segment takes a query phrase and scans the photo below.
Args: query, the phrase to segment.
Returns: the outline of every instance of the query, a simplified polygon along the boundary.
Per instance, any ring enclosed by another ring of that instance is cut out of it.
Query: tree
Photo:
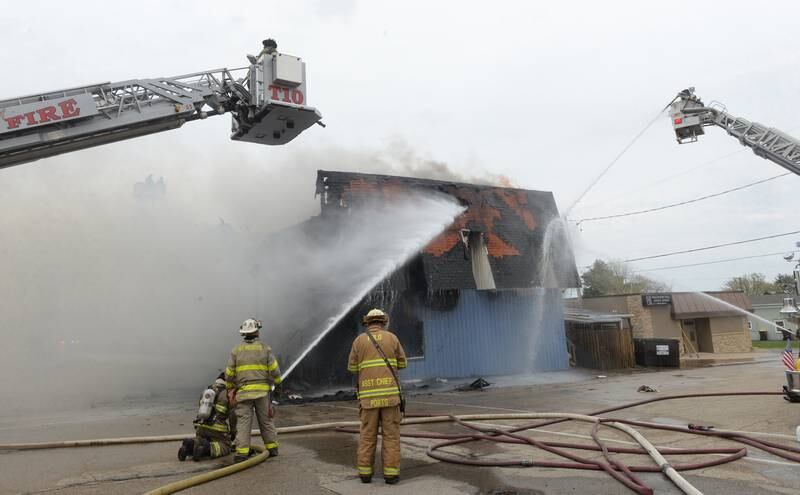
[[[641,275],[635,274],[629,266],[619,261],[611,261],[595,260],[592,266],[582,274],[583,286],[583,295],[588,296],[595,296],[617,294],[625,294],[647,292],[665,292],[671,289],[668,285]]]
[[[742,291],[749,295],[761,295],[774,293],[783,291],[782,287],[778,290],[774,284],[767,281],[765,275],[761,273],[752,273],[734,277],[725,282],[723,288],[726,290]]]
[[[795,281],[793,274],[778,274],[775,278],[773,283],[777,292],[782,292],[790,294],[796,294],[796,290]]]

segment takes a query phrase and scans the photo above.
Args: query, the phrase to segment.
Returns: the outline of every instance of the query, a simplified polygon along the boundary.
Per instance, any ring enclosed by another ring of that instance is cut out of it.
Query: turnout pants
[[[278,448],[277,436],[277,432],[274,425],[273,419],[269,417],[269,396],[265,396],[257,399],[249,400],[244,400],[237,403],[235,410],[237,420],[236,429],[236,449],[235,454],[238,456],[247,456],[249,453],[252,422],[254,412],[264,444],[267,449]]]
[[[225,456],[232,452],[232,447],[229,441],[207,435],[201,430],[197,430],[195,442],[196,441],[203,439],[207,440],[210,445],[210,457],[215,458]]]
[[[381,454],[383,465],[383,476],[399,476],[401,455],[400,448],[400,430],[401,414],[398,406],[384,408],[360,409],[360,416],[361,424],[358,450],[357,467],[359,475],[372,475],[379,425],[382,432],[382,443]]]

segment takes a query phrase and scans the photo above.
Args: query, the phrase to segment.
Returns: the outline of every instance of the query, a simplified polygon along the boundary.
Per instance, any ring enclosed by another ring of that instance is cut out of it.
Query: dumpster
[[[634,351],[636,364],[648,367],[680,367],[679,340],[675,339],[651,338],[639,338],[634,340]]]

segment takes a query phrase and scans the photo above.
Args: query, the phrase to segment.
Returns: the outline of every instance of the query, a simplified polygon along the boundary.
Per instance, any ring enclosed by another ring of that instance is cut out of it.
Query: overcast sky
[[[444,162],[463,176],[506,175],[517,187],[553,191],[562,212],[679,90],[692,85],[703,99],[723,102],[731,113],[800,135],[800,39],[797,35],[798,2],[769,2],[769,9],[755,9],[752,2],[638,2],[421,2],[342,1],[172,2],[14,2],[3,0],[1,37],[2,98],[92,83],[179,74],[206,69],[246,66],[245,54],[258,52],[263,37],[274,36],[283,52],[301,56],[308,65],[308,103],[320,109],[328,128],[314,127],[285,147],[268,147],[229,141],[229,116],[188,123],[183,129],[66,155],[0,171],[0,193],[58,203],[62,196],[103,194],[121,183],[126,189],[149,173],[165,176],[173,193],[193,198],[210,220],[222,216],[236,225],[258,224],[256,217],[265,213],[201,195],[215,187],[259,191],[252,177],[272,184],[284,180],[292,164],[303,162],[303,169],[334,167],[345,170],[359,168],[359,161],[331,161],[330,156],[410,155]],[[727,189],[781,173],[785,170],[748,152],[717,128],[695,144],[678,146],[664,114],[569,215],[575,219],[655,207]],[[692,205],[619,220],[587,223],[573,233],[578,263],[585,266],[597,257],[627,259],[798,230],[796,193],[800,178],[791,175],[742,191]],[[650,273],[680,289],[718,289],[727,277],[753,271],[773,275],[791,268],[780,255],[729,263]],[[797,236],[636,263],[637,270],[793,250]],[[307,193],[281,208],[305,211],[313,204],[313,175],[307,176]]]

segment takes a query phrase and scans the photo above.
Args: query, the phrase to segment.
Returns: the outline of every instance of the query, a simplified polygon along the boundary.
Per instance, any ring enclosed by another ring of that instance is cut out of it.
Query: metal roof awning
[[[595,311],[583,308],[578,308],[564,307],[564,319],[567,321],[582,323],[619,323],[625,319],[633,317],[629,314],[613,313],[607,313]]]
[[[727,292],[707,292],[705,293],[721,301],[716,301],[696,293],[672,293],[672,314],[674,319],[686,319],[710,317],[743,316],[740,310],[747,312],[752,311],[752,305],[748,296],[742,292]]]

